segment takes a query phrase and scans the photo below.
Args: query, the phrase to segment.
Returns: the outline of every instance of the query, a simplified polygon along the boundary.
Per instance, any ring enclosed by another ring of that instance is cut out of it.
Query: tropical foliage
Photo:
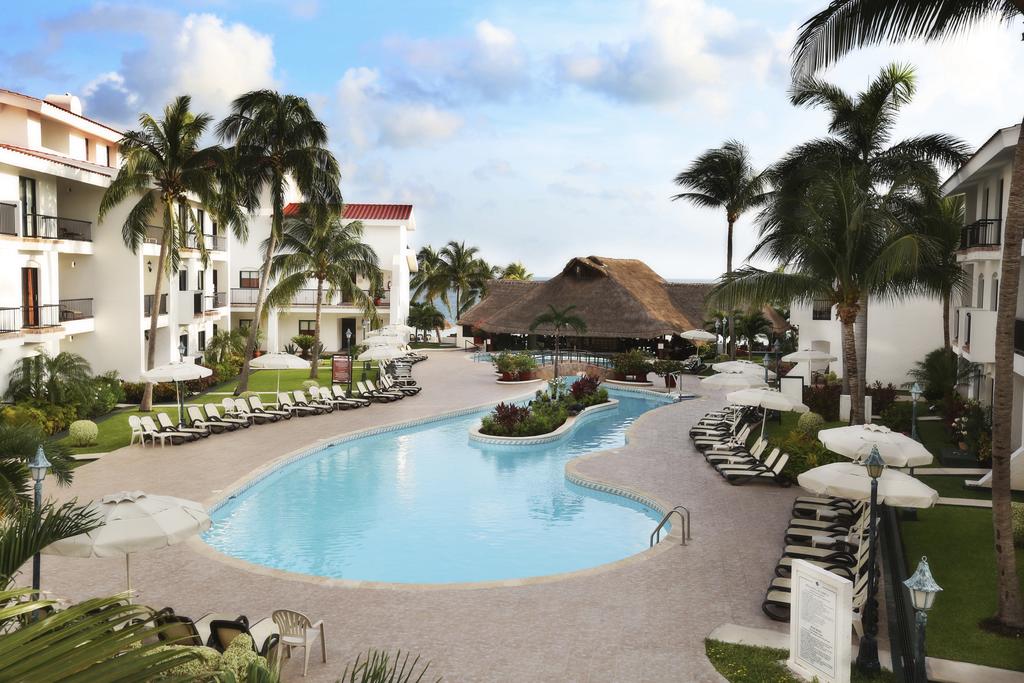
[[[499,277],[503,279],[520,280],[530,280],[533,278],[533,274],[526,269],[525,265],[520,262],[513,262],[504,267]]]
[[[50,435],[62,430],[78,417],[97,417],[107,413],[124,399],[124,393],[115,372],[93,377],[89,364],[82,356],[68,352],[60,352],[54,356],[42,351],[38,355],[21,359],[10,372],[6,397],[15,403],[0,409],[0,417],[9,424],[34,424]]]
[[[456,320],[485,294],[488,281],[500,275],[501,269],[491,266],[479,256],[479,249],[461,242],[450,241],[439,251],[428,245],[421,248],[417,254],[418,268],[411,281],[411,287],[414,298],[429,300],[440,300]]]
[[[492,412],[482,418],[480,432],[487,435],[509,437],[521,437],[541,435],[552,432],[563,424],[571,416],[576,415],[587,407],[608,402],[609,398],[606,389],[600,387],[600,380],[595,376],[584,376],[574,382],[568,392],[559,392],[555,390],[537,393],[536,397],[525,406],[502,403],[498,404]]]
[[[571,330],[577,335],[584,334],[587,330],[587,325],[585,321],[573,312],[576,308],[574,304],[559,310],[554,306],[549,304],[547,311],[538,315],[529,326],[530,333],[542,328],[553,330],[554,351],[554,377],[559,378],[560,346],[560,338],[566,331]]]
[[[398,650],[393,656],[388,652],[370,649],[365,657],[361,654],[350,664],[346,665],[339,683],[422,683],[430,666],[429,662],[421,665],[419,655],[410,660],[408,652],[404,655]],[[441,681],[441,677],[434,679],[434,683]]]
[[[961,364],[959,356],[953,351],[944,347],[932,350],[920,361],[915,362],[914,366],[908,373],[912,380],[907,386],[917,382],[923,391],[923,395],[926,400],[933,401],[950,398],[955,391],[957,386],[968,379],[972,372],[970,364]]]
[[[410,304],[409,313],[407,317],[407,324],[413,327],[417,330],[433,331],[437,338],[437,342],[441,344],[440,334],[446,323],[443,313],[431,303],[427,301],[415,301]]]

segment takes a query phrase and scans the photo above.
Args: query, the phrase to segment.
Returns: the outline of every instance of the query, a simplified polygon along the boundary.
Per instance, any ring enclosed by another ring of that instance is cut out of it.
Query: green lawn
[[[780,421],[770,418],[766,424],[765,435],[770,440],[777,440],[785,437],[788,433],[796,428],[800,414],[791,412],[782,412]],[[847,423],[840,421],[829,422],[827,420],[821,428],[824,429],[846,426]],[[759,432],[760,426],[758,423],[757,430]],[[751,430],[754,431],[753,425]]]
[[[996,635],[978,628],[979,621],[994,616],[996,609],[995,577],[996,573],[991,511],[987,509],[940,506],[932,509],[918,511],[918,519],[902,521],[902,533],[908,571],[913,571],[921,556],[927,556],[934,577],[943,590],[938,596],[928,619],[927,644],[929,655],[937,657],[1024,671],[1024,642]],[[1017,549],[1018,570],[1024,579],[1024,549]]]
[[[151,413],[140,413],[137,409],[127,408],[113,413],[97,422],[99,432],[96,444],[88,447],[72,447],[67,436],[59,441],[69,446],[73,454],[80,455],[108,452],[129,444],[131,431],[127,421],[130,415],[155,415],[159,412],[167,413],[172,420],[177,423],[177,408],[172,405],[160,405]],[[250,375],[249,390],[260,393],[264,402],[276,400],[275,393],[277,385],[277,371],[267,370],[257,370]],[[188,398],[185,405],[200,405],[212,402],[218,404],[235,390],[237,382],[233,380],[213,387],[209,392]],[[280,370],[280,387],[283,392],[302,388],[302,382],[308,379],[309,371],[305,369]],[[317,381],[323,386],[330,384],[331,374],[329,366],[324,365],[319,368]],[[354,376],[354,382],[364,377],[363,363],[357,361]],[[370,378],[376,378],[376,368],[370,371]]]
[[[799,683],[799,679],[789,672],[784,663],[789,653],[785,650],[772,648],[733,644],[707,639],[705,643],[706,653],[713,666],[729,683]],[[877,675],[865,676],[853,668],[851,679],[852,683],[895,683],[896,677],[890,672],[883,672]]]

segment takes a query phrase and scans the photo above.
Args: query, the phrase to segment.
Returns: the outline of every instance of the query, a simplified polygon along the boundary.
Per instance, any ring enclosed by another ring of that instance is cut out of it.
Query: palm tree
[[[430,330],[434,331],[437,337],[437,343],[440,344],[440,330],[445,324],[445,320],[442,312],[429,302],[414,302],[410,304],[410,309],[408,317],[408,323],[417,329]]]
[[[439,253],[430,244],[420,248],[417,254],[417,270],[411,279],[411,295],[417,299],[433,300],[438,298],[447,291],[447,284],[444,280],[444,275],[441,271],[441,261]]]
[[[726,277],[733,273],[733,239],[734,225],[746,211],[761,206],[766,200],[766,178],[764,172],[756,172],[746,146],[739,141],[727,140],[721,147],[708,150],[696,158],[687,169],[679,173],[674,180],[677,185],[692,190],[672,196],[673,200],[684,199],[699,207],[724,209],[727,222],[727,242]],[[736,358],[736,344],[734,316],[730,314],[728,326],[730,357]]]
[[[327,147],[327,128],[316,116],[306,99],[269,90],[247,92],[233,101],[231,112],[216,128],[222,140],[234,143],[233,156],[236,165],[237,193],[242,204],[252,212],[260,207],[264,192],[270,195],[271,225],[253,318],[243,357],[243,365],[236,388],[236,394],[247,390],[251,359],[256,349],[257,336],[266,303],[272,260],[283,237],[285,197],[290,179],[306,199],[305,209],[316,223],[318,212],[328,213],[328,207],[340,204],[340,171],[337,161]]]
[[[25,358],[11,371],[6,396],[14,400],[34,399],[56,404],[65,404],[74,402],[75,397],[80,396],[82,391],[88,389],[92,378],[90,365],[82,356],[69,352],[61,352],[52,356],[43,350],[38,356]]]
[[[122,226],[122,239],[132,252],[136,253],[145,240],[150,229],[158,229],[160,245],[153,296],[154,302],[159,302],[166,274],[178,270],[181,248],[191,241],[198,247],[205,264],[207,258],[206,247],[189,200],[194,195],[240,238],[245,238],[246,226],[243,214],[225,189],[229,185],[225,154],[219,146],[199,147],[212,118],[206,114],[195,114],[190,111],[190,98],[184,94],[165,107],[162,120],[145,113],[139,116],[140,131],[127,131],[119,143],[123,164],[100,200],[99,221],[115,207],[131,197],[136,199]],[[151,307],[146,367],[151,369],[155,361],[159,304]],[[139,410],[149,411],[152,404],[152,383],[147,383]],[[163,215],[163,227],[149,226],[153,214]]]
[[[735,321],[736,333],[739,338],[744,338],[747,340],[748,352],[748,359],[752,358],[754,340],[759,335],[763,335],[767,336],[771,331],[771,324],[765,316],[758,310],[752,310],[748,312],[741,312],[735,316]]]
[[[554,377],[556,381],[559,376],[559,351],[560,337],[564,330],[570,329],[579,334],[586,333],[587,325],[583,319],[571,312],[577,308],[573,304],[560,310],[549,304],[547,311],[537,316],[528,328],[532,332],[542,326],[552,328],[554,332]]]
[[[244,351],[247,337],[241,330],[235,328],[228,330],[218,330],[207,343],[205,357],[210,363],[220,363],[233,356],[241,356]]]
[[[908,66],[890,64],[881,71],[863,92],[852,96],[827,81],[811,76],[800,77],[790,90],[793,105],[825,108],[830,117],[829,136],[801,144],[785,156],[771,171],[773,182],[782,191],[789,189],[799,194],[803,182],[812,182],[818,166],[823,164],[827,168],[838,159],[846,168],[853,169],[861,186],[869,191],[884,187],[894,199],[910,195],[925,195],[937,192],[938,176],[935,165],[957,166],[965,161],[968,149],[963,141],[945,134],[927,134],[891,143],[892,133],[901,108],[912,100],[916,87],[914,69]],[[855,340],[862,394],[865,390],[869,303],[866,298],[861,304],[855,331]],[[844,375],[844,385],[849,383]]]
[[[712,304],[731,308],[740,304],[759,307],[780,300],[808,302],[822,299],[836,306],[843,332],[843,351],[845,371],[850,377],[852,402],[851,423],[864,423],[864,403],[854,342],[854,323],[863,300],[868,296],[891,297],[900,295],[907,279],[906,274],[915,271],[921,261],[922,239],[902,226],[875,194],[864,190],[856,180],[856,173],[837,164],[830,174],[820,169],[819,181],[806,185],[800,202],[772,202],[762,217],[762,235],[751,256],[761,254],[777,262],[787,264],[787,269],[770,271],[747,266],[722,277],[712,292]]]
[[[72,480],[75,463],[64,446],[47,438],[40,428],[33,424],[17,424],[2,423],[0,427],[0,518],[30,504],[33,482],[27,465],[40,446],[51,464],[51,473],[60,486],[68,486]]]
[[[310,379],[316,379],[319,361],[322,305],[325,293],[329,301],[337,296],[361,306],[366,317],[373,318],[377,314],[373,301],[356,283],[358,277],[370,281],[370,292],[379,287],[381,278],[377,255],[373,248],[363,242],[363,224],[358,221],[344,222],[341,218],[343,207],[339,207],[339,213],[328,218],[319,213],[316,217],[304,212],[297,217],[285,219],[278,251],[272,258],[271,275],[276,281],[267,298],[268,305],[277,308],[287,308],[295,296],[311,280],[316,281],[314,337],[310,363]],[[271,249],[272,237],[264,242],[263,249]]]
[[[441,295],[441,299],[451,310],[456,320],[483,294],[488,280],[493,278],[495,274],[494,269],[477,256],[480,250],[476,247],[467,247],[464,242],[449,241],[438,253],[440,263],[438,278],[447,285]],[[454,291],[454,305],[449,299],[449,291]]]
[[[520,262],[514,262],[507,265],[502,271],[499,277],[503,279],[520,280],[530,280],[533,278],[533,274],[527,271],[525,265]]]
[[[945,0],[941,2],[924,2],[920,0],[833,0],[827,7],[803,24],[794,47],[794,70],[810,71],[829,66],[855,48],[887,42],[898,43],[915,40],[935,41],[961,33],[988,20],[997,19],[1007,24],[1024,14],[1024,0]],[[998,600],[997,621],[1010,628],[1024,629],[1024,603],[1017,578],[1016,556],[1013,549],[1010,477],[1013,407],[1013,340],[1020,273],[1020,258],[1004,258],[1001,262],[1000,284],[995,339],[995,358],[992,418],[992,476],[993,522],[998,572]],[[1019,254],[1024,233],[1024,128],[1022,124],[1013,165],[1003,238],[1003,254]]]

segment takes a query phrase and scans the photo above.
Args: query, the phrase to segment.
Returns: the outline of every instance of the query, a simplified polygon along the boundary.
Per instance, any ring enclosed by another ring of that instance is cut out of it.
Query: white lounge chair
[[[249,405],[253,413],[261,413],[285,419],[291,419],[292,413],[286,410],[280,410],[273,408],[268,408],[263,405],[261,400],[258,395],[249,396]]]
[[[194,439],[202,437],[207,437],[212,433],[208,429],[201,427],[186,427],[182,425],[175,425],[166,413],[160,412],[156,414],[159,425],[160,431],[165,432],[172,432],[176,431],[194,435]]]
[[[196,439],[196,435],[172,431],[163,431],[159,429],[151,417],[147,415],[140,418],[142,428],[145,436],[149,437],[154,443],[156,439],[160,439],[161,447],[165,446],[166,440],[170,439],[171,443],[175,445]]]
[[[352,407],[367,407],[372,404],[370,400],[356,397],[349,397],[339,384],[332,385],[332,391],[335,398],[349,402]]]
[[[306,393],[303,390],[297,389],[292,392],[296,405],[311,407],[319,409],[322,412],[334,412],[334,406],[329,403],[326,403],[314,398],[307,397]]]
[[[135,415],[128,415],[128,423],[131,430],[131,436],[129,446],[133,445],[137,437],[141,446],[145,447],[145,433],[139,416]]]
[[[422,387],[407,385],[402,385],[396,384],[388,374],[383,374],[381,377],[381,386],[384,391],[400,392],[407,396],[414,396],[422,390]]]
[[[256,424],[262,424],[270,421],[274,421],[278,418],[267,415],[258,414],[251,411],[248,404],[243,400],[226,397],[222,399],[222,404],[227,414],[243,419],[247,419]]]
[[[189,418],[193,426],[204,427],[214,433],[221,433],[227,430],[236,428],[237,426],[211,420],[205,418],[199,406],[192,405],[187,407]]]
[[[240,427],[245,428],[249,427],[251,423],[248,419],[235,417],[228,415],[222,417],[215,403],[207,403],[204,407],[209,420],[231,426],[231,428],[236,429]]]
[[[321,409],[307,405],[300,405],[296,403],[291,395],[286,392],[279,392],[278,397],[278,402],[279,408],[288,410],[301,416],[317,414],[323,412]]]
[[[406,396],[402,392],[393,390],[384,389],[377,386],[374,381],[366,379],[365,382],[366,386],[373,392],[380,394],[393,396],[398,399],[402,399]]]
[[[357,386],[360,392],[360,397],[366,399],[377,402],[393,402],[398,400],[402,397],[385,394],[370,389],[365,382],[361,380],[357,382]]]

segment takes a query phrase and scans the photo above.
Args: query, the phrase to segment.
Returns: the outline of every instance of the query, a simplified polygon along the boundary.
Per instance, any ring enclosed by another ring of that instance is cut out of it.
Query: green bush
[[[319,381],[311,379],[306,379],[301,384],[302,388],[307,391],[313,387],[319,387]]]
[[[872,412],[879,415],[887,409],[896,401],[897,391],[896,387],[891,383],[883,386],[879,380],[866,388],[866,395],[872,397]]]
[[[652,357],[641,349],[633,349],[626,352],[617,354],[612,359],[612,365],[615,372],[622,376],[644,376],[653,369]]]
[[[797,423],[797,430],[807,437],[816,438],[819,430],[824,426],[825,422],[824,418],[820,415],[814,412],[807,412],[800,416]]]
[[[1015,545],[1019,547],[1024,547],[1024,503],[1015,502],[1011,503],[1012,513],[1012,519],[1013,537]]]
[[[769,449],[777,447],[783,452],[787,453],[790,457],[783,471],[784,476],[795,482],[798,475],[808,470],[818,466],[835,462],[845,461],[846,459],[829,451],[815,438],[795,430],[780,439],[773,439],[768,446]]]
[[[682,362],[671,360],[657,360],[652,363],[653,372],[661,376],[671,375],[672,373],[681,372],[683,368]]]
[[[69,424],[77,418],[77,412],[74,405],[57,405],[35,401],[27,401],[21,403],[5,406],[0,410],[0,421],[12,425],[34,425],[48,435],[54,434],[68,428]]]
[[[536,359],[532,354],[526,353],[516,353],[504,351],[495,356],[492,361],[497,371],[501,373],[503,377],[507,377],[512,380],[518,380],[525,375],[535,370],[537,366]]]
[[[364,659],[360,653],[351,664],[346,665],[339,683],[418,683],[422,682],[429,683],[429,679],[424,678],[430,666],[429,662],[420,666],[418,655],[410,661],[410,656],[407,652],[403,657],[401,650],[396,652],[393,658],[386,652],[369,649]],[[439,683],[442,677],[438,677],[433,683]]]
[[[814,386],[804,387],[803,394],[803,401],[811,411],[820,414],[825,421],[833,422],[839,420],[839,407],[841,387],[838,383],[825,386]]]
[[[912,426],[913,406],[911,402],[905,401],[895,401],[887,408],[880,413],[879,423],[894,431],[897,431],[909,434],[912,430]]]
[[[69,435],[72,445],[79,447],[90,446],[96,443],[98,436],[98,429],[97,424],[89,420],[76,420],[69,425]]]

